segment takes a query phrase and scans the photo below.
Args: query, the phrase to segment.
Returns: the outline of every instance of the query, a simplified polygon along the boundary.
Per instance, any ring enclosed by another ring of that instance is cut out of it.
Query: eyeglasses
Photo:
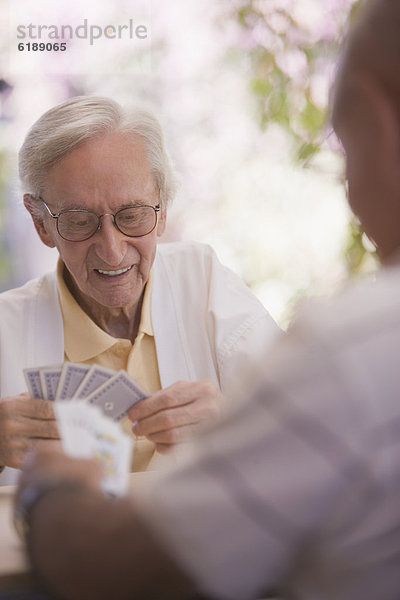
[[[142,237],[152,232],[156,226],[157,222],[157,213],[161,210],[159,205],[154,206],[137,204],[124,207],[120,209],[115,213],[106,213],[99,215],[91,211],[83,209],[68,209],[60,211],[58,214],[54,214],[43,199],[40,196],[38,199],[42,201],[51,217],[56,220],[57,231],[62,238],[68,241],[77,242],[87,240],[100,230],[102,217],[108,215],[113,217],[115,227],[123,234],[130,237]]]

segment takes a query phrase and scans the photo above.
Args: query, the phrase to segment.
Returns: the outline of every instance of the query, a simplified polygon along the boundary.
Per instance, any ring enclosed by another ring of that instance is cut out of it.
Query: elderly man
[[[210,247],[193,243],[157,244],[158,237],[165,231],[168,207],[175,192],[174,177],[159,124],[151,114],[141,111],[128,113],[112,100],[99,97],[76,97],[46,112],[30,130],[20,151],[20,175],[24,192],[24,203],[44,244],[57,248],[60,256],[57,272],[0,295],[1,388],[0,417],[0,464],[19,469],[26,452],[40,439],[58,439],[58,434],[51,402],[26,395],[23,368],[61,363],[65,360],[127,370],[151,396],[132,410],[124,425],[137,436],[133,470],[149,469],[155,450],[163,452],[175,444],[187,440],[204,421],[216,418],[223,403],[223,395],[239,370],[247,363],[255,361],[279,330],[264,308],[239,279],[220,264]],[[2,483],[10,483],[14,474],[3,473]]]
[[[244,600],[276,594],[280,598],[331,600],[398,600],[400,587],[400,404],[399,400],[400,296],[400,152],[400,5],[398,0],[372,0],[350,36],[337,84],[334,106],[334,124],[346,150],[351,203],[388,266],[374,283],[355,287],[327,306],[316,301],[266,358],[264,371],[251,394],[246,386],[243,401],[205,437],[195,443],[185,465],[163,474],[134,500],[108,501],[98,492],[98,473],[90,462],[73,461],[47,453],[36,457],[23,477],[17,507],[30,528],[27,540],[35,569],[49,589],[67,599],[137,598],[181,598],[194,587],[211,597]]]

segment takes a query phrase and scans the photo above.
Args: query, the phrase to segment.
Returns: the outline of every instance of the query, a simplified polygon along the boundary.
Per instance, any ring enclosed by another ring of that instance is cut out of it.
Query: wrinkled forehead
[[[110,168],[115,166],[118,161],[121,165],[132,164],[138,164],[144,170],[149,170],[149,165],[146,145],[142,137],[135,133],[129,133],[117,131],[113,131],[108,133],[93,137],[77,145],[69,152],[53,163],[49,170],[61,163],[67,164],[68,162],[75,161],[77,168],[82,162],[86,165],[94,164],[100,162],[109,162]]]
[[[113,132],[108,134],[93,138],[79,145],[52,165],[47,171],[46,178],[49,179],[60,176],[67,171],[71,176],[78,175],[83,182],[86,178],[95,176],[103,178],[118,176],[125,172],[137,177],[147,178],[151,173],[145,143],[139,135],[132,134],[128,135],[118,132]]]
[[[64,188],[67,192],[71,188],[79,188],[82,192],[86,191],[90,192],[102,188],[106,191],[111,188],[117,191],[125,187],[137,189],[141,193],[148,191],[155,186],[148,159],[145,145],[140,136],[117,133],[112,133],[86,142],[74,150],[50,167],[45,177],[44,190]]]

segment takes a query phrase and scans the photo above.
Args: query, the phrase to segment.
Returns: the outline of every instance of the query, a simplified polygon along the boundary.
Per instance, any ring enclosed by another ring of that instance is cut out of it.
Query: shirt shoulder
[[[53,297],[55,290],[55,273],[48,273],[41,277],[30,280],[21,286],[4,291],[0,293],[0,305],[3,311],[8,307],[21,310],[23,306],[40,296],[47,297]]]
[[[369,338],[377,335],[388,329],[392,329],[397,323],[400,327],[400,308],[398,300],[400,292],[400,266],[380,270],[375,279],[351,284],[339,294],[329,298],[317,298],[308,300],[298,312],[289,330],[295,335],[311,343],[318,342],[333,348],[342,345],[350,345],[352,339],[357,340]]]
[[[173,243],[160,244],[158,248],[158,259],[155,265],[155,277],[159,277],[159,272],[162,268],[167,275],[176,295],[184,295],[186,305],[192,300],[192,306],[203,306],[208,313],[214,315],[213,320],[220,323],[222,318],[225,323],[233,317],[237,320],[246,328],[248,318],[252,322],[265,317],[272,321],[266,309],[241,278],[229,268],[222,264],[213,249],[207,244],[186,241]]]
[[[214,260],[219,262],[216,254],[212,247],[204,243],[193,241],[180,241],[176,242],[163,242],[158,244],[157,249],[157,255],[159,260],[172,261],[178,260],[187,263],[194,261]]]

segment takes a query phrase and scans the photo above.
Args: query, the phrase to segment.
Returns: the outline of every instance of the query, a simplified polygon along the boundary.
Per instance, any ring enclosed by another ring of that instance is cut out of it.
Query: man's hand
[[[166,452],[174,445],[188,440],[206,423],[217,419],[224,404],[225,398],[215,384],[207,379],[199,382],[178,382],[156,393],[135,405],[127,414],[133,423],[133,431],[135,435],[143,435],[155,443],[157,451],[161,453]]]
[[[69,600],[80,598],[87,600],[99,600],[139,598],[187,598],[193,594],[193,586],[182,571],[141,521],[130,498],[117,498],[110,501],[101,493],[100,486],[102,471],[100,465],[94,460],[72,459],[47,449],[29,454],[23,466],[15,501],[17,510],[23,506],[24,492],[36,487],[49,485],[50,492],[44,492],[31,508],[29,515],[29,536],[28,551],[34,571],[39,576],[41,584],[51,597],[57,596]],[[174,591],[170,597],[169,590]]]
[[[21,468],[24,459],[27,453],[39,444],[47,443],[55,444],[55,441],[60,439],[59,434],[51,401],[30,397],[26,392],[18,396],[5,398],[0,401],[0,465],[17,468]]]
[[[45,447],[41,446],[37,451],[32,451],[27,454],[22,466],[23,470],[19,479],[16,497],[16,502],[25,488],[45,482],[71,482],[79,484],[89,489],[100,491],[102,476],[102,470],[100,465],[97,461],[90,459],[74,459],[65,455],[59,447]]]

